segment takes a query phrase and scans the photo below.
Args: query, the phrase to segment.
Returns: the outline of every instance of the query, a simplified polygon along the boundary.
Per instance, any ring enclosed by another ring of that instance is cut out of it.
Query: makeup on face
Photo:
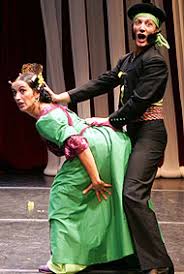
[[[12,83],[12,90],[14,99],[17,105],[21,111],[27,111],[35,102],[36,95],[33,90],[33,89],[29,87],[29,85],[25,82],[21,80],[18,80]]]
[[[154,34],[157,30],[157,28],[154,22],[148,17],[140,16],[135,19],[133,25],[133,30],[135,37],[136,45],[139,47],[144,47],[148,45],[149,43],[147,39],[150,34]]]

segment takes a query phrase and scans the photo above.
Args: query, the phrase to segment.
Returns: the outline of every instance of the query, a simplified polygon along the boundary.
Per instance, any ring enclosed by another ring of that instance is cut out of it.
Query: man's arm
[[[92,98],[103,94],[110,91],[114,88],[120,84],[120,79],[118,75],[120,68],[120,64],[121,62],[119,61],[116,67],[113,69],[104,73],[97,78],[98,79],[88,81],[87,83],[78,88],[74,88],[74,89],[68,91],[68,93],[70,97],[72,102],[75,103],[87,100]]]
[[[45,83],[46,87],[45,89],[46,89],[51,96],[53,101],[53,102],[68,103],[73,102],[71,103],[76,103],[90,99],[96,96],[98,96],[110,91],[114,88],[120,84],[120,79],[118,76],[123,59],[120,59],[117,64],[113,69],[102,74],[95,80],[91,80],[89,81],[85,84],[80,87],[75,88],[66,92],[61,93],[59,94],[55,94]]]

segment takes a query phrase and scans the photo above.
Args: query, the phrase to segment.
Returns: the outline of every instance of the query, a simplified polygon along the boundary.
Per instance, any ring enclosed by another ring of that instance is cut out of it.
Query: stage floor
[[[0,262],[0,273],[38,273],[38,266],[45,263],[49,257],[49,229],[47,219],[48,201],[50,186],[54,177],[44,176],[38,173],[33,175],[27,174],[1,174],[0,177]],[[184,273],[184,179],[156,179],[152,193],[152,197],[159,222],[161,227],[168,251],[174,263],[176,273]],[[132,273],[125,270],[112,271],[102,270],[92,272],[97,274],[108,273]],[[29,212],[27,207],[28,201],[34,201],[34,210]]]

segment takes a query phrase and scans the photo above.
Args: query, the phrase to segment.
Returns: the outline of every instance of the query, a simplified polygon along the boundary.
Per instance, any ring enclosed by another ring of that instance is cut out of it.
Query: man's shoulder
[[[131,52],[128,53],[119,58],[117,65],[118,68],[119,66],[119,68],[123,66],[124,64],[128,63],[128,61],[130,57],[132,54]]]
[[[142,59],[145,61],[156,59],[160,60],[161,61],[165,62],[164,58],[160,51],[158,47],[154,46],[153,46],[149,48],[144,52],[143,56],[142,54]]]
[[[122,63],[123,62],[129,58],[132,53],[133,52],[128,52],[130,53],[127,53],[121,57],[120,58],[118,62]]]

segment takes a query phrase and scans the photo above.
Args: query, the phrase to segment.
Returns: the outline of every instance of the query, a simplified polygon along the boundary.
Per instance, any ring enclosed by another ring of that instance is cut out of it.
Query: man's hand
[[[98,180],[98,181],[91,183],[85,190],[84,188],[83,194],[87,194],[89,191],[94,190],[96,194],[98,201],[101,202],[101,195],[103,199],[107,200],[108,198],[109,197],[105,194],[111,195],[112,194],[111,191],[110,191],[107,189],[113,186],[110,184],[108,184],[102,181],[103,180]]]
[[[109,118],[107,117],[103,118],[99,117],[93,117],[89,118],[86,118],[85,121],[90,125],[95,125],[93,126],[98,125],[109,124]]]
[[[90,124],[94,123],[95,122],[101,123],[108,122],[109,118],[108,117],[102,118],[104,117],[93,117],[89,118],[86,118],[85,121]]]
[[[45,85],[44,89],[48,92],[48,94],[51,96],[52,102],[57,103],[64,103],[62,104],[70,103],[70,97],[68,93],[67,92],[63,92],[58,94],[54,93],[47,84],[46,82],[44,83]]]

